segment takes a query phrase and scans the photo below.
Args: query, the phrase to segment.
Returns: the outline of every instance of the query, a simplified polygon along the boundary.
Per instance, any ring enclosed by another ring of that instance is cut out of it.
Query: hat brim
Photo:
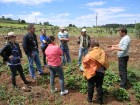
[[[16,37],[16,35],[12,35],[8,36],[9,35],[5,36],[5,39],[13,37]]]

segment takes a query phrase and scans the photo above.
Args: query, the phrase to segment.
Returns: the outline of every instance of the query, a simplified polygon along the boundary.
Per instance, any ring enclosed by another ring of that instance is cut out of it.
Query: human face
[[[16,38],[17,37],[13,36],[9,38],[9,42],[15,42]]]
[[[86,31],[80,33],[83,35],[86,35]]]
[[[35,27],[34,26],[30,28],[30,32],[33,33],[35,32]]]
[[[120,31],[119,32],[120,37],[123,37],[124,35],[124,33]]]
[[[46,35],[46,30],[42,30],[42,35]]]

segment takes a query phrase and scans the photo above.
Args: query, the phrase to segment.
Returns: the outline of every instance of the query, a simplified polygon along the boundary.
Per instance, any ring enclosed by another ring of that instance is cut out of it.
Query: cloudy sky
[[[115,23],[124,24],[133,24],[136,22],[140,22],[140,0],[0,0],[0,17],[4,16],[8,18],[9,17],[13,19],[22,19],[26,21],[27,22],[33,22],[37,23],[44,22],[48,22],[51,24],[59,26],[68,26],[69,24],[73,24],[79,27],[86,26],[92,26],[96,25],[96,14],[97,16],[97,24],[100,25]]]

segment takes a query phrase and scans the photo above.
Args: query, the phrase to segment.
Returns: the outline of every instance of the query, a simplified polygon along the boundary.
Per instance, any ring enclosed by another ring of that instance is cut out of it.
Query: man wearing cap
[[[5,38],[7,42],[5,46],[0,50],[0,54],[3,58],[3,61],[6,61],[8,66],[9,66],[12,74],[11,81],[12,79],[12,83],[15,89],[16,88],[17,88],[16,80],[17,70],[19,73],[21,78],[25,84],[30,84],[31,82],[26,80],[26,79],[23,73],[23,69],[21,63],[21,59],[22,55],[19,44],[15,42],[16,38],[15,34],[13,33],[15,32],[9,32],[7,36],[5,36]]]
[[[60,27],[60,32],[58,33],[58,37],[60,41],[60,48],[62,49],[63,53],[62,57],[63,65],[67,64],[66,63],[66,62],[65,55],[67,59],[67,63],[71,64],[69,63],[71,63],[71,59],[69,54],[69,50],[68,46],[69,38],[67,31],[66,32],[64,27]]]
[[[42,68],[39,56],[38,45],[37,38],[35,32],[35,28],[33,24],[29,24],[27,28],[28,29],[28,33],[23,37],[23,48],[25,52],[26,56],[27,55],[29,66],[29,70],[30,74],[33,79],[36,79],[35,73],[35,69],[33,65],[34,61],[36,64],[37,68],[40,75],[43,75],[44,73],[42,69]]]
[[[78,59],[78,64],[80,67],[81,63],[82,57],[84,55],[85,56],[88,52],[88,50],[90,46],[90,36],[86,34],[86,29],[82,29],[81,31],[81,35],[79,37],[79,41],[78,39],[77,43],[80,44],[79,52]]]

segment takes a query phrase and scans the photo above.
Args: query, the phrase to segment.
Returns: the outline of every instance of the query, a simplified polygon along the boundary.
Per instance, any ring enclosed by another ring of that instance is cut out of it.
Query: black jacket
[[[3,58],[3,61],[8,61],[9,60],[9,56],[12,55],[12,50],[14,46],[13,47],[13,43],[9,42],[0,50],[0,54]],[[21,58],[22,56],[22,54],[18,43],[15,43],[15,44],[19,51],[20,55]]]
[[[37,46],[37,52],[38,50],[38,45],[37,38],[35,34],[31,35],[29,34],[31,33],[27,33],[23,38],[23,45],[22,43],[23,47],[24,50],[26,55],[31,55],[33,50],[34,50],[34,47]],[[34,44],[34,40],[35,42],[37,44]]]

